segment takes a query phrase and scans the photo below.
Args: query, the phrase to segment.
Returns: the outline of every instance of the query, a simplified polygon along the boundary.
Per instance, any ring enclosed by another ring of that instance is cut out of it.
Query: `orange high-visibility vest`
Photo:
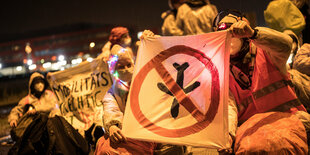
[[[289,85],[289,76],[284,76],[272,63],[263,49],[257,48],[257,52],[255,60],[254,70],[252,78],[252,86],[248,89],[242,90],[232,75],[231,74],[229,80],[230,86],[230,90],[233,94],[235,98],[237,104],[238,112],[238,121],[241,123],[245,121],[252,116],[257,113],[261,113],[271,111],[291,112],[293,113],[299,110],[307,111],[304,107],[299,101],[296,96],[294,91]]]

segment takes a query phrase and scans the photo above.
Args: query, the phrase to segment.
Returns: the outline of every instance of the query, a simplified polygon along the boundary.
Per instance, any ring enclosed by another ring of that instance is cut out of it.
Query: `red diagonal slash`
[[[174,96],[175,96],[179,103],[180,104],[185,107],[186,110],[199,122],[203,120],[205,116],[204,115],[194,104],[191,99],[187,96],[183,90],[176,82],[169,73],[166,69],[161,63],[157,63],[155,68],[158,73],[163,80],[167,87]]]

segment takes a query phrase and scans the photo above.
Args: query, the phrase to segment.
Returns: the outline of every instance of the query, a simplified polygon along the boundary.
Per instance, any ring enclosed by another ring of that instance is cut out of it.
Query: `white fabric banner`
[[[92,62],[83,62],[77,66],[61,71],[50,73],[48,75],[48,80],[52,89],[56,95],[58,100],[60,104],[59,108],[61,113],[68,122],[75,128],[81,130],[86,130],[94,123],[103,126],[103,122],[102,118],[103,114],[103,106],[101,101],[109,88],[111,87],[112,81],[109,72],[107,63],[106,63],[99,58],[95,58]]]
[[[142,40],[137,57],[134,73],[126,106],[125,114],[123,122],[123,132],[127,137],[142,140],[183,145],[201,146],[211,148],[226,148],[230,147],[228,129],[228,99],[229,51],[231,35],[226,31],[198,35],[149,38]]]

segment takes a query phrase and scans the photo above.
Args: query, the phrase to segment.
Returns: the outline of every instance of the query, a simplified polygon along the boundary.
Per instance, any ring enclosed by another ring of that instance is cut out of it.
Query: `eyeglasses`
[[[218,25],[216,30],[218,31],[222,30],[226,30],[226,29],[230,28],[230,26],[234,23],[222,23]]]

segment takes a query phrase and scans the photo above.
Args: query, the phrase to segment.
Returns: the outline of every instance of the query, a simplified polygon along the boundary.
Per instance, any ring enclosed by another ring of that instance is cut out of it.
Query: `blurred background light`
[[[44,69],[45,68],[46,69],[51,67],[52,66],[51,62],[47,62],[42,65]]]
[[[28,59],[27,61],[27,65],[29,65],[29,66],[33,63],[31,59]]]
[[[93,58],[92,57],[88,57],[87,60],[88,62],[92,62],[93,60]]]
[[[89,45],[91,49],[92,48],[95,47],[95,43],[93,42],[92,41]]]
[[[36,64],[32,64],[29,66],[29,70],[33,70],[36,69],[37,65],[36,67]]]
[[[22,66],[17,66],[16,69],[17,71],[21,71],[22,70]]]
[[[63,61],[65,59],[64,55],[59,55],[58,58],[59,61]]]

